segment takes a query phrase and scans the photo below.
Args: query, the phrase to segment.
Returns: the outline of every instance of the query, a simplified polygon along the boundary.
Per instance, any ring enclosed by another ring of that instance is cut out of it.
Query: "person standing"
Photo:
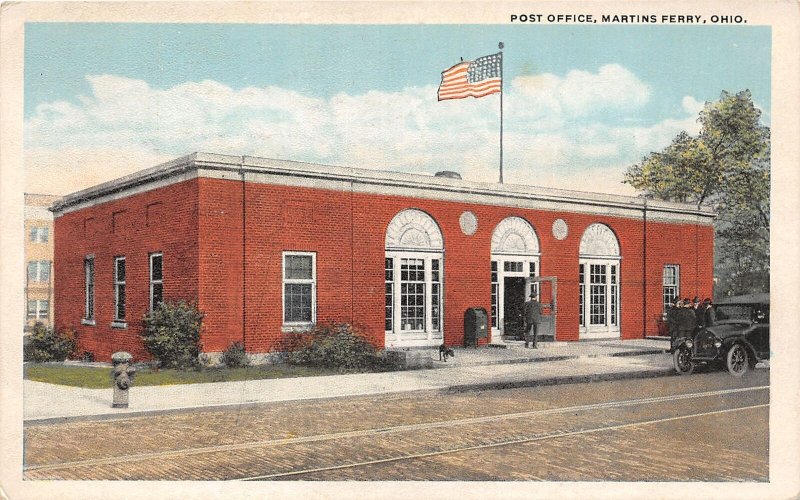
[[[533,349],[537,349],[537,338],[539,325],[541,322],[542,312],[540,303],[536,298],[536,292],[532,289],[530,295],[530,300],[526,301],[524,305],[525,339],[525,346],[526,348],[530,347],[531,341]]]
[[[687,297],[683,302],[683,306],[678,313],[678,336],[681,337],[691,338],[697,324],[692,302]]]
[[[676,296],[670,304],[670,306],[667,312],[667,321],[670,340],[670,353],[674,351],[675,342],[678,337],[679,327],[679,312],[682,305],[682,301],[679,296]]]
[[[704,317],[704,321],[703,323],[705,327],[713,326],[715,322],[715,312],[711,298],[705,298],[703,302]]]
[[[694,313],[696,317],[696,326],[701,328],[704,324],[704,307],[701,305],[699,296],[695,296],[693,300],[692,306],[694,310]]]

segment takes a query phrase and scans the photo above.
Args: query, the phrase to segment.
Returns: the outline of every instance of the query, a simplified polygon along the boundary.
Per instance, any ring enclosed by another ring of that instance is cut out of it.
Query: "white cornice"
[[[194,153],[66,196],[51,208],[57,217],[65,213],[198,177],[244,180],[251,182],[385,195],[402,196],[489,205],[498,205],[545,210],[574,212],[642,219],[645,207],[643,198],[508,184],[482,183],[442,177],[325,165],[243,156],[235,156],[205,153]],[[650,200],[646,204],[648,220],[711,225],[715,214],[690,205]]]

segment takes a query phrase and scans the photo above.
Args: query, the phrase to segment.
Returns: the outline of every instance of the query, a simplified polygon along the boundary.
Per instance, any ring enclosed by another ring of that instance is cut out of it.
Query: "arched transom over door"
[[[443,239],[441,231],[435,220],[425,212],[415,209],[407,209],[396,214],[387,227],[385,242],[385,321],[386,347],[440,345],[443,338]]]
[[[522,335],[523,324],[522,317],[523,304],[529,295],[532,286],[538,295],[538,289],[529,279],[539,275],[539,266],[540,252],[539,241],[533,226],[526,220],[520,217],[513,216],[503,219],[496,227],[491,238],[491,304],[490,321],[492,333],[491,343],[503,343],[503,338],[510,340]]]
[[[620,263],[621,259],[619,242],[614,232],[607,225],[596,223],[586,229],[581,239],[579,253],[579,330],[581,338],[618,338],[620,334]]]

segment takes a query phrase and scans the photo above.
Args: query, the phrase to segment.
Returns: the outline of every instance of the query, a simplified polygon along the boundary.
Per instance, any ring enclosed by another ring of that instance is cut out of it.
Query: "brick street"
[[[25,477],[29,479],[154,479],[403,480],[484,480],[767,481],[768,473],[769,370],[758,370],[738,380],[723,372],[677,377],[448,394],[430,392],[377,397],[366,397],[270,404],[220,410],[199,410],[153,416],[26,426],[25,432]]]

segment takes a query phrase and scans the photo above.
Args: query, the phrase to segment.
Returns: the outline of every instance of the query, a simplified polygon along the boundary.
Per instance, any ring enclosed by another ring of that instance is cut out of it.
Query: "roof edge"
[[[318,164],[297,161],[273,159],[251,156],[239,156],[201,152],[195,152],[164,163],[66,195],[49,209],[54,212],[60,212],[69,207],[189,171],[201,169],[246,171],[245,172],[306,176],[357,183],[416,187],[429,190],[502,196],[517,196],[548,201],[559,201],[587,205],[595,205],[686,214],[709,218],[717,217],[713,210],[697,209],[696,205],[655,200],[647,200],[643,197],[589,192],[515,184],[504,184],[480,182],[428,175]]]

